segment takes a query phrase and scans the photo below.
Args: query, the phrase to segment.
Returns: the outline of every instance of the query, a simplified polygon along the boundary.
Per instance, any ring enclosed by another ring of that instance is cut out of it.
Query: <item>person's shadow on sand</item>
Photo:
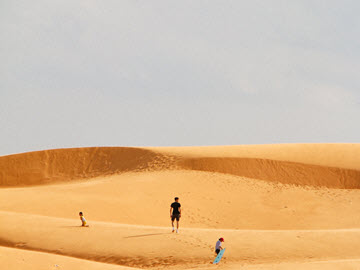
[[[155,234],[150,234],[136,235],[124,237],[126,240],[126,238],[130,238],[145,237],[150,236],[163,235],[172,234],[170,233],[153,233]]]
[[[69,225],[67,226],[60,226],[60,228],[87,228],[90,226],[86,226],[76,225],[78,226],[73,225]]]

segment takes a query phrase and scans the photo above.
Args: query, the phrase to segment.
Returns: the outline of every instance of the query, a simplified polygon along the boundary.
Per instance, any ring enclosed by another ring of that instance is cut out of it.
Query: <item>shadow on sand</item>
[[[124,237],[125,238],[130,238],[145,237],[150,236],[163,235],[172,234],[170,233],[153,233],[155,234],[150,234],[136,235]]]
[[[90,226],[83,226],[79,225],[77,226],[73,225],[70,225],[66,226],[60,226],[60,228],[86,228]]]

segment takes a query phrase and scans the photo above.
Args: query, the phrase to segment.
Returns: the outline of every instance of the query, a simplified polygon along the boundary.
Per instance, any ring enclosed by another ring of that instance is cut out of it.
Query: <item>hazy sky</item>
[[[282,1],[232,1],[222,0],[142,1],[40,0],[32,1],[0,0],[0,155],[53,148],[92,146],[166,146],[251,144],[317,142],[360,142],[360,2],[320,0]]]

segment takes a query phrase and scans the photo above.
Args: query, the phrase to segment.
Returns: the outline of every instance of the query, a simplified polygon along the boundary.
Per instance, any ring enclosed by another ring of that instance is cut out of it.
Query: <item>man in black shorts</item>
[[[174,222],[175,218],[177,222],[177,226],[176,233],[178,233],[179,226],[179,222],[181,215],[181,204],[177,201],[179,201],[179,198],[177,197],[175,197],[175,203],[174,201],[171,205],[170,211],[170,215],[172,223],[172,232],[174,232]]]

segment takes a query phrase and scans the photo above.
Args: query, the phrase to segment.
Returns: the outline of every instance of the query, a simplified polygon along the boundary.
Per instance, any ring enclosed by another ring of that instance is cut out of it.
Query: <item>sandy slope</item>
[[[225,173],[252,178],[287,184],[307,185],[337,188],[360,188],[360,166],[357,161],[360,153],[360,146],[356,144],[335,144],[323,145],[319,144],[291,145],[261,146],[204,147],[182,148],[116,148],[104,147],[50,150],[0,157],[0,186],[11,186],[16,187],[68,181],[79,179],[85,179],[131,171],[172,170],[178,169],[207,171]]]
[[[247,270],[255,270],[253,269],[260,270],[289,270],[287,269],[296,270],[300,270],[304,269],[309,270],[320,270],[324,269],[331,270],[355,270],[360,269],[360,259],[349,259],[347,260],[328,260],[324,261],[306,262],[300,262],[284,263],[255,265],[249,266],[251,265],[233,265],[228,268],[223,268],[230,270],[240,269]]]
[[[149,147],[144,149],[152,150],[164,154],[179,155],[189,157],[214,157],[251,158],[285,161],[323,166],[328,167],[335,167],[360,170],[359,160],[360,144],[275,144],[273,145],[250,145],[228,146],[188,147],[171,147],[153,148]]]
[[[228,147],[141,148],[88,148],[52,150],[0,157],[0,246],[5,246],[0,251],[8,256],[0,256],[0,270],[9,265],[15,269],[23,269],[23,264],[30,269],[45,269],[55,261],[61,261],[63,269],[72,269],[84,264],[91,269],[122,269],[121,266],[157,269],[167,268],[178,269],[212,269],[213,247],[217,238],[223,236],[226,240],[227,251],[224,260],[215,268],[226,269],[358,269],[360,256],[360,218],[358,214],[360,209],[360,146],[356,144],[326,144],[315,145],[234,146]],[[180,197],[183,209],[180,235],[172,234],[169,229],[169,206],[175,195]],[[77,216],[78,211],[83,211],[90,224],[90,228],[81,228]],[[33,261],[32,266],[25,261]]]
[[[226,245],[228,249],[226,263],[268,263],[307,260],[318,260],[353,259],[357,257],[360,246],[360,229],[333,230],[228,230],[185,228],[178,235],[170,233],[168,228],[149,226],[128,225],[115,223],[93,221],[90,228],[74,226],[75,220],[31,215],[0,212],[2,222],[0,226],[0,231],[7,231],[6,235],[2,235],[0,243],[5,246],[62,254],[79,258],[130,266],[143,267],[155,267],[170,266],[185,267],[205,265],[212,260],[212,242],[221,234],[227,241]]]
[[[85,212],[87,218],[91,220],[155,226],[169,226],[168,218],[169,206],[175,195],[181,197],[184,214],[182,221],[183,226],[196,228],[259,229],[326,229],[353,228],[359,221],[357,214],[360,210],[360,198],[356,189],[348,190],[293,186],[277,184],[224,174],[196,171],[181,171],[163,171],[128,173],[66,184],[36,186],[24,188],[6,188],[0,189],[0,200],[1,210],[15,212],[67,218],[74,218],[81,209]]]
[[[136,268],[131,268],[117,265],[95,262],[73,258],[71,257],[57,255],[49,253],[29,251],[24,250],[16,248],[12,248],[0,247],[0,263],[1,269],[12,270],[26,269],[29,270],[57,270],[66,269],[89,270],[96,270],[100,269],[107,270],[136,270]]]

